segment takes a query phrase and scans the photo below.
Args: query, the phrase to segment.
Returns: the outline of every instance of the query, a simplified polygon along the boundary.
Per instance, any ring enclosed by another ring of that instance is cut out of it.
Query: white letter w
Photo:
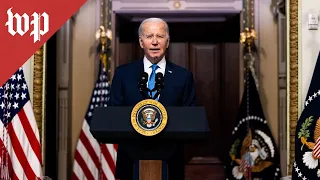
[[[29,29],[29,17],[25,12],[21,17],[17,12],[13,17],[13,13],[11,11],[12,7],[10,8],[9,8],[7,12],[8,16],[8,20],[5,25],[8,26],[8,32],[13,36],[17,33],[21,35],[22,37]],[[15,31],[13,28],[14,24],[13,23],[13,19],[16,18],[16,26],[17,30]],[[22,30],[22,17],[24,20],[24,27]]]

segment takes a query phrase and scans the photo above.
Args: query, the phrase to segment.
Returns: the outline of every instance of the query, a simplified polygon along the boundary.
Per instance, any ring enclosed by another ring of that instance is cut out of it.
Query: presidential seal
[[[155,100],[151,99],[147,99],[141,101],[135,105],[131,113],[131,123],[134,129],[140,134],[146,136],[153,136],[159,134],[165,127],[167,123],[168,116],[166,110],[163,105],[159,102]]]

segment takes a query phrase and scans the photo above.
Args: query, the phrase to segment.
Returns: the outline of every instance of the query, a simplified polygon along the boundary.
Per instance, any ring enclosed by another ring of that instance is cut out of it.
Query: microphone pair
[[[160,92],[163,88],[164,86],[164,82],[163,84],[164,79],[163,74],[160,72],[157,73],[155,77],[155,87],[152,89],[151,90],[147,88],[148,77],[148,73],[144,72],[143,72],[140,77],[140,80],[138,84],[139,86],[139,91],[142,92],[145,90],[149,90],[147,91],[150,92],[157,90],[159,94]]]

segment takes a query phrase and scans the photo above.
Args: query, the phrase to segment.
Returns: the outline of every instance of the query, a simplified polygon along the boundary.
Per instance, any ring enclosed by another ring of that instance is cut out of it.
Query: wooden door
[[[205,107],[211,133],[210,139],[204,144],[188,145],[186,148],[186,157],[189,161],[193,157],[215,157],[215,162],[220,163],[223,161],[225,155],[229,144],[228,143],[230,137],[232,125],[235,120],[238,107],[239,99],[239,47],[238,43],[225,43],[221,44],[207,43],[171,43],[168,54],[169,60],[192,71],[194,76],[196,87],[196,96],[198,105]]]

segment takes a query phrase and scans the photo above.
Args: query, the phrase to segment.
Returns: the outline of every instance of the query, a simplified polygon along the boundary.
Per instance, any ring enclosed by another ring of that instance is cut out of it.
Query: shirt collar
[[[157,63],[157,65],[158,65],[160,69],[164,70],[166,65],[166,60],[164,56],[162,59],[162,60]],[[152,64],[146,57],[145,55],[143,61],[145,69],[151,68]]]

